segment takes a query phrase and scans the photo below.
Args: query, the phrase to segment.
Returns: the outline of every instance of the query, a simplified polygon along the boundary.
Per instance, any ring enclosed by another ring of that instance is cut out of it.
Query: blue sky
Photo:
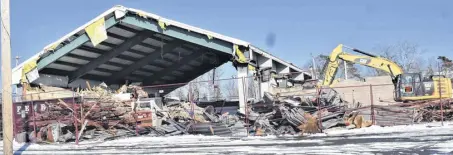
[[[337,44],[341,43],[367,51],[371,51],[374,47],[404,41],[416,43],[429,52],[424,55],[429,56],[445,55],[453,58],[453,1],[445,0],[430,1],[420,0],[386,0],[374,1],[352,0],[316,0],[311,1],[299,0],[276,1],[266,0],[233,0],[223,1],[201,0],[158,1],[144,0],[81,0],[73,1],[51,0],[11,0],[11,18],[12,56],[20,55],[24,60],[35,54],[45,46],[70,32],[115,5],[121,5],[142,10],[239,39],[249,42],[283,59],[300,66],[310,61],[310,53],[317,54],[321,53],[328,54]],[[266,36],[273,33],[276,37],[273,47],[266,45]]]

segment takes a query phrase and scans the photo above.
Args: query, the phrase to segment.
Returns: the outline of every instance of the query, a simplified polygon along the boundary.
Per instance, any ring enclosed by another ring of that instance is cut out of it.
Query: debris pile
[[[423,102],[403,103],[405,104],[403,104],[399,106],[408,109],[405,111],[413,111],[414,122],[425,122],[442,121],[442,116],[444,121],[445,120],[453,120],[453,112],[451,104],[452,103],[451,99],[439,99],[437,100],[431,100]]]
[[[319,99],[307,97],[305,98],[291,96],[289,97],[280,97],[277,95],[273,95],[269,93],[265,93],[263,100],[256,102],[251,101],[249,104],[250,110],[249,118],[252,130],[254,131],[255,135],[277,135],[305,133],[318,133],[325,129],[346,124],[343,118],[345,111],[343,107],[345,102],[340,99],[337,95],[332,95],[331,90],[322,91]],[[318,119],[319,116],[322,119]]]
[[[29,109],[33,107],[35,112],[25,111],[18,115],[19,120],[16,123],[16,140],[20,142],[28,141],[41,142],[62,142],[73,141],[77,139],[98,139],[107,140],[126,136],[149,135],[159,136],[189,134],[194,134],[217,135],[228,136],[232,135],[231,127],[240,119],[228,114],[218,114],[212,106],[202,108],[187,102],[163,102],[162,98],[148,98],[148,94],[139,86],[123,86],[115,92],[108,89],[105,83],[101,85],[83,90],[77,90],[73,92],[77,94],[76,97],[29,101],[27,100],[21,103],[26,108],[20,108],[19,110]],[[46,89],[45,86],[39,89]]]
[[[410,124],[423,121],[435,121],[440,120],[435,112],[440,110],[435,101],[431,102],[403,104],[394,106],[352,107],[338,95],[334,89],[325,89],[317,94],[305,96],[298,95],[282,96],[278,93],[274,94],[266,92],[261,100],[248,100],[245,113],[232,114],[219,112],[211,105],[200,107],[193,103],[181,101],[167,100],[159,97],[149,98],[147,93],[139,86],[123,86],[113,92],[104,84],[88,88],[83,90],[63,90],[42,85],[29,95],[24,97],[24,101],[16,103],[15,114],[15,139],[19,142],[31,141],[52,143],[57,142],[66,142],[80,140],[109,140],[122,137],[145,135],[152,136],[166,136],[192,134],[227,136],[245,135],[249,134],[257,136],[270,135],[300,135],[304,133],[319,133],[326,129],[335,127],[354,128],[370,127],[373,123],[383,126]],[[445,118],[451,118],[452,116],[449,104],[444,106]],[[55,90],[64,91],[56,99]],[[53,95],[42,95],[34,92],[42,92],[53,93]],[[376,122],[372,122],[372,114]]]
[[[284,97],[274,94],[266,93],[262,100],[258,101],[250,100],[246,114],[242,113],[231,115],[227,112],[222,114],[216,111],[213,106],[200,107],[193,103],[178,101],[166,101],[159,97],[149,98],[147,93],[140,86],[123,86],[114,92],[104,84],[97,86],[83,90],[65,90],[66,94],[76,94],[75,97],[60,98],[35,101],[31,102],[27,100],[20,104],[32,108],[36,111],[18,115],[19,120],[16,126],[16,140],[20,141],[49,142],[65,142],[79,140],[97,139],[106,140],[122,137],[143,135],[160,136],[191,134],[216,135],[222,136],[247,135],[246,126],[253,135],[276,135],[308,133],[318,133],[325,129],[337,126],[344,126],[346,122],[344,116],[345,112],[344,103],[334,92],[324,91],[317,97],[302,97],[294,96]],[[45,91],[54,89],[50,87],[40,86]]]

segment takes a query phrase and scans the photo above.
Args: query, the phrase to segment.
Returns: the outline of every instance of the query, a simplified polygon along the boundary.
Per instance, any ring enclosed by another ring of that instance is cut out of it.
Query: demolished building
[[[368,86],[358,90],[357,101],[364,104],[356,104],[355,97],[349,98],[351,90],[339,88],[319,90],[315,88],[317,80],[311,80],[311,75],[301,69],[270,54],[246,42],[191,26],[138,10],[121,6],[115,6],[81,27],[44,48],[44,50],[13,69],[13,84],[22,88],[22,95],[16,98],[14,105],[14,129],[16,140],[24,141],[28,138],[36,142],[63,142],[93,138],[105,140],[128,136],[148,135],[159,136],[190,134],[196,134],[228,136],[241,135],[276,135],[310,133],[317,133],[336,126],[359,128],[382,122],[386,125],[400,123],[381,117],[371,118],[375,116],[385,116],[389,113],[398,114],[393,116],[403,120],[403,124],[409,124],[430,117],[407,107],[378,107],[376,99],[382,99],[380,95],[368,97],[364,93],[372,94]],[[231,101],[214,102],[169,100],[162,97],[199,76],[229,61],[232,61],[237,71],[238,113],[233,115],[228,112],[216,110],[215,105],[235,104]],[[249,96],[247,92],[250,85],[254,85],[254,96]],[[253,77],[252,83],[244,81],[245,77]]]
[[[110,87],[117,88],[125,83],[141,82],[143,86],[185,83],[231,60],[233,61],[237,70],[237,77],[240,78],[252,75],[261,69],[270,68],[277,73],[291,73],[295,79],[302,80],[311,78],[310,74],[297,67],[258,48],[247,42],[178,22],[139,10],[120,6],[115,6],[57,41],[47,46],[43,50],[13,69],[13,84],[20,85],[24,83],[41,84],[49,86],[71,88],[87,88],[87,83],[94,86],[104,82]],[[155,90],[149,87],[144,89],[151,95],[158,93],[162,96],[181,86],[176,84],[174,87],[169,86],[162,90]],[[268,89],[269,83],[261,81],[258,99]],[[239,89],[241,110],[246,102],[241,89]],[[243,88],[246,84],[238,80],[238,88]]]
[[[270,70],[278,74],[291,74],[292,79],[303,80],[312,78],[310,74],[297,67],[258,48],[247,42],[178,22],[139,10],[120,6],[115,6],[58,40],[46,46],[39,52],[13,69],[13,84],[17,86],[22,90],[21,95],[15,98],[15,134],[23,133],[43,138],[37,134],[45,133],[57,142],[56,128],[60,129],[64,126],[70,131],[83,131],[84,125],[106,130],[119,125],[109,123],[103,128],[101,124],[104,117],[96,113],[109,109],[114,113],[110,118],[115,119],[134,110],[140,103],[138,99],[145,96],[129,96],[131,84],[139,83],[140,87],[148,95],[144,98],[159,98],[201,75],[231,60],[237,71],[237,79],[239,99],[239,110],[243,115],[246,110],[246,104],[249,98],[260,100],[268,90],[271,85],[270,80],[255,80],[257,96],[246,96],[242,88],[246,88],[248,84],[243,78],[264,73],[268,74]],[[119,98],[136,99],[133,101],[120,101],[98,95],[90,96],[83,92],[103,92],[106,96],[119,95]],[[121,124],[122,128],[129,130],[130,121],[126,121],[133,116],[125,115]],[[218,122],[218,119],[211,118],[210,122]],[[166,85],[166,87],[151,87],[156,85]],[[64,131],[69,136],[75,133]],[[156,116],[156,112],[146,116]],[[31,128],[34,133],[27,133]],[[41,109],[44,113],[39,115]],[[120,91],[129,93],[117,93]],[[160,113],[166,110],[160,109]],[[154,108],[160,106],[150,106]],[[86,122],[83,117],[87,118]]]

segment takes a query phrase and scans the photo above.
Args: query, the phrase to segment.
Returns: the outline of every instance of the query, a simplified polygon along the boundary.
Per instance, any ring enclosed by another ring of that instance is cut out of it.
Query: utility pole
[[[15,99],[14,97],[15,101],[13,102],[16,102],[17,98],[18,89],[16,85],[14,88],[14,93]],[[16,62],[15,67],[17,67],[19,63],[20,56],[16,56],[15,59],[16,60],[15,64]]]
[[[20,56],[16,56],[15,58],[16,62],[15,63],[15,67],[17,67],[19,63]]]
[[[311,52],[310,54],[312,58],[312,64],[313,62],[312,67],[313,65],[312,69],[313,68],[314,75],[311,76],[315,79],[317,79],[317,72],[318,70],[317,69],[315,60]]]
[[[1,58],[2,62],[1,66],[2,86],[3,87],[2,92],[2,113],[3,121],[2,119],[3,127],[3,154],[8,155],[13,155],[13,148],[12,144],[13,138],[13,131],[12,108],[12,92],[11,86],[12,82],[11,67],[11,55],[10,32],[10,15],[9,6],[10,8],[9,0],[1,0],[1,33]]]

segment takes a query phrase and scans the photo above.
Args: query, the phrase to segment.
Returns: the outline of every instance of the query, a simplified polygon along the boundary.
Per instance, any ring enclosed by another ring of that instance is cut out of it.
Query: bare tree
[[[216,68],[214,74],[214,71],[210,71],[202,75],[191,81],[188,85],[184,86],[187,91],[187,96],[191,95],[193,98],[191,99],[195,100],[213,98],[218,100],[219,99],[223,98],[222,90],[220,82],[220,79],[224,73],[222,69],[218,68]]]
[[[361,79],[363,78],[359,70],[354,64],[353,62],[346,62],[347,72],[347,76],[350,78],[356,78]],[[344,69],[344,63],[340,63],[339,69],[345,70]]]
[[[398,52],[397,50],[398,56],[397,63],[401,65],[402,66],[404,71],[409,72],[421,72],[423,68],[423,64],[424,62],[422,56],[423,53],[425,53],[425,50],[420,48],[417,44],[415,44],[407,42],[403,42],[398,46]]]
[[[403,71],[408,73],[415,72],[422,72],[423,68],[423,63],[424,63],[423,59],[422,54],[425,53],[425,50],[420,48],[421,47],[417,44],[405,41],[392,45],[378,46],[376,49],[381,56],[390,60],[396,63],[402,67]],[[375,70],[375,75],[387,75],[389,74],[380,70]]]
[[[193,81],[189,83],[188,100],[195,101],[197,101],[202,95],[200,91],[200,82],[199,82],[200,80],[198,78]]]
[[[226,97],[230,99],[234,98],[238,98],[239,94],[238,89],[237,79],[234,77],[232,77],[232,80],[228,80],[225,84],[224,86],[225,90],[227,96]]]
[[[187,100],[191,99],[195,101],[200,99],[203,98],[207,99],[208,97],[211,98],[219,99],[223,98],[222,87],[223,87],[220,83],[219,79],[223,76],[224,73],[222,69],[218,68],[216,68],[215,74],[211,71],[204,74],[196,78],[187,84],[171,92],[169,95],[172,96],[178,97],[183,100]]]
[[[208,72],[202,76],[201,76],[200,80],[203,81],[200,85],[203,87],[201,88],[199,88],[203,90],[203,92],[211,98],[213,98],[216,100],[223,98],[221,87],[223,87],[220,85],[221,81],[220,80],[224,73],[222,69],[220,68],[216,68]]]
[[[440,68],[438,69],[442,72],[440,74],[446,75],[447,77],[451,77],[451,73],[453,69],[453,64],[452,60],[444,56],[439,56],[438,59],[439,59],[441,64],[439,66]]]
[[[323,73],[328,62],[329,56],[323,55],[319,55],[315,57],[314,56],[315,62],[317,67],[315,70],[316,77],[318,77],[318,79],[323,79]],[[360,70],[355,66],[353,62],[346,62],[347,66],[347,71],[348,77],[355,78],[362,78],[362,76],[360,74]],[[339,61],[339,65],[338,69],[341,74],[337,74],[337,76],[344,76],[344,72],[340,72],[344,70],[344,62],[343,64],[342,60],[337,60]],[[311,70],[313,66],[313,62],[311,61],[309,62],[307,62],[304,66],[305,69],[307,69]]]
[[[185,87],[181,87],[179,88],[173,92],[172,93],[171,95],[177,97],[181,100],[186,100],[187,102],[187,99],[185,95],[186,94],[185,91],[187,91]]]
[[[316,67],[317,68],[313,69],[314,65],[313,67],[313,61],[309,61],[302,67],[307,70],[314,70],[314,74],[316,75],[311,75],[317,77],[318,79],[322,79],[322,75],[324,70],[323,71],[324,67],[328,64],[326,64],[328,61],[328,56],[320,54],[320,55],[315,56],[314,59],[316,64],[314,64]]]
[[[247,87],[247,92],[248,96],[246,97],[251,98],[255,98],[259,97],[256,95],[258,95],[256,91],[257,85],[256,87],[257,82],[256,84],[254,80],[255,79],[254,77],[252,78],[247,78],[246,80],[248,84]]]
[[[224,73],[222,69],[220,68],[216,68],[210,72],[212,73],[210,74],[208,74],[208,76],[212,82],[211,83],[211,89],[212,87],[214,92],[213,97],[217,100],[218,100],[222,98],[223,94],[222,93],[221,86],[220,82],[221,83],[220,79]]]
[[[176,97],[180,99],[181,100],[185,100],[185,101],[189,100],[187,98],[188,88],[187,90],[188,86],[187,85],[183,85],[185,86],[182,86],[174,90],[166,95],[168,97]]]
[[[425,75],[433,75],[438,71],[437,67],[438,69],[437,65],[438,67],[437,60],[434,58],[430,58],[426,61],[429,63],[427,63]]]

